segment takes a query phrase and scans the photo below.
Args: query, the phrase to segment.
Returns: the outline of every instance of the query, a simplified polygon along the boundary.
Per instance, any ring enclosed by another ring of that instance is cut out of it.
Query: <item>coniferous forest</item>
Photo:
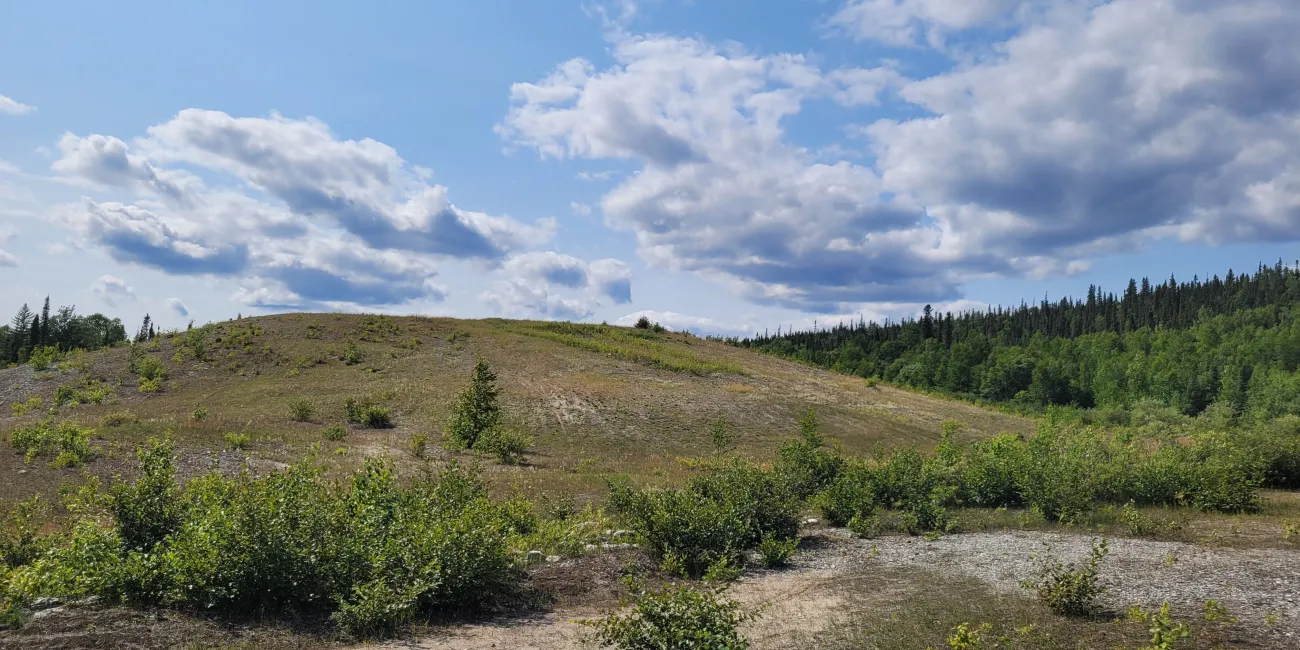
[[[61,353],[79,349],[88,351],[111,346],[126,340],[126,329],[119,318],[110,318],[102,314],[78,315],[74,306],[62,306],[52,312],[48,296],[40,311],[34,311],[24,304],[18,309],[8,325],[0,325],[0,366],[16,363],[26,363],[37,350]]]
[[[1000,403],[1031,410],[1053,405],[1111,409],[1129,408],[1141,400],[1154,400],[1194,416],[1212,407],[1225,416],[1264,420],[1300,411],[1300,264],[1290,268],[1279,262],[1273,266],[1260,266],[1254,274],[1229,272],[1224,276],[1180,282],[1172,277],[1162,283],[1132,279],[1120,295],[1091,286],[1084,298],[959,313],[936,313],[928,305],[921,317],[897,322],[840,324],[829,328],[758,335],[732,343],[846,373],[980,401]]]

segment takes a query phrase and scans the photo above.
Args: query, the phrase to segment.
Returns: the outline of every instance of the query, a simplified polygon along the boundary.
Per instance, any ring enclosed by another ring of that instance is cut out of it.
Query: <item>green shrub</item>
[[[761,540],[758,549],[763,565],[768,568],[779,568],[787,565],[797,549],[799,541],[797,538],[781,539],[768,535]]]
[[[56,406],[88,404],[97,404],[102,403],[112,396],[112,390],[106,385],[94,380],[88,380],[80,385],[64,385],[56,388],[54,402]]]
[[[340,359],[347,365],[354,365],[359,364],[362,360],[362,353],[354,341],[347,341],[340,355]]]
[[[649,489],[635,490],[624,483],[612,482],[610,504],[634,524],[653,552],[662,558],[673,558],[687,576],[696,577],[703,575],[712,564],[725,560],[736,566],[743,566],[745,551],[756,548],[766,536],[787,540],[798,536],[798,503],[774,474],[733,459],[716,465],[703,475],[692,478],[684,490]]]
[[[196,422],[204,420],[208,414],[208,409],[203,406],[199,406],[192,412],[191,419]]]
[[[496,375],[483,359],[479,358],[474,367],[470,385],[460,393],[446,428],[447,439],[454,449],[473,449],[483,434],[500,426],[501,415],[498,403],[498,390],[495,385]]]
[[[416,613],[456,612],[474,608],[508,587],[514,576],[505,542],[512,531],[502,508],[487,499],[485,486],[475,472],[453,465],[437,474],[423,474],[402,488],[387,464],[371,458],[344,483],[327,482],[310,460],[262,477],[245,472],[230,479],[215,473],[194,478],[180,488],[174,478],[170,445],[153,441],[140,452],[141,475],[134,483],[116,483],[106,498],[88,497],[69,533],[61,536],[29,566],[18,569],[13,597],[21,600],[44,594],[63,598],[99,595],[110,602],[122,600],[222,614],[324,613],[353,636],[389,635]],[[105,503],[101,513],[93,503]]]
[[[345,402],[345,412],[347,421],[368,428],[380,429],[380,428],[392,428],[392,419],[388,408],[375,404],[368,398],[349,397]]]
[[[843,467],[844,460],[841,456],[825,449],[815,412],[811,408],[800,422],[801,437],[789,442],[780,448],[775,468],[795,496],[807,498],[823,490],[835,481]]]
[[[16,417],[22,416],[29,412],[43,408],[44,402],[42,398],[38,396],[33,396],[22,402],[16,402],[11,405],[11,413]]]
[[[161,360],[155,357],[142,355],[137,357],[131,366],[131,370],[139,376],[141,380],[147,380],[151,381],[165,379],[166,377],[166,372]]]
[[[124,547],[129,550],[148,552],[177,530],[183,514],[180,493],[174,476],[175,468],[171,440],[150,439],[145,446],[136,451],[141,475],[132,483],[121,481],[115,482],[110,489],[108,502],[116,527],[117,533]]]
[[[46,542],[39,533],[39,519],[46,509],[39,496],[34,496],[29,499],[18,503],[7,516],[0,531],[0,577],[6,567],[10,569],[31,564],[43,553]],[[4,583],[0,580],[0,592]]]
[[[248,433],[230,432],[224,435],[224,440],[231,449],[236,450],[244,450],[251,444],[251,437]]]
[[[652,323],[650,319],[646,316],[642,315],[635,321],[634,326],[635,329],[648,330],[652,328]]]
[[[421,431],[412,432],[408,441],[409,450],[412,456],[416,458],[423,458],[425,454],[425,450],[429,437],[428,433]]]
[[[161,390],[163,378],[159,377],[152,379],[148,379],[144,377],[139,378],[138,388],[139,392],[146,393],[155,393]]]
[[[305,398],[294,398],[288,401],[288,409],[291,420],[298,422],[309,422],[313,416],[315,409],[313,403],[309,400]]]
[[[483,433],[477,443],[476,448],[495,455],[502,464],[519,464],[533,443],[532,437],[526,432],[501,426],[497,426]]]
[[[55,456],[52,465],[56,467],[75,466],[85,463],[91,456],[90,439],[93,431],[79,427],[72,421],[62,421],[57,426],[48,421],[44,421],[16,429],[10,433],[10,443],[16,449],[24,453],[26,462],[30,462],[40,456]]]
[[[104,415],[100,421],[100,426],[108,428],[121,426],[138,422],[138,416],[132,412],[128,411],[118,411]]]
[[[31,351],[28,358],[28,361],[35,371],[42,371],[48,369],[51,365],[60,360],[64,357],[57,346],[36,346]]]
[[[1108,542],[1104,538],[1099,541],[1094,540],[1089,558],[1075,565],[1068,566],[1057,560],[1046,557],[1038,558],[1038,574],[1036,580],[1028,580],[1023,583],[1023,587],[1036,591],[1038,598],[1054,612],[1068,616],[1089,616],[1097,611],[1099,598],[1106,588],[1100,584],[1097,576],[1100,564],[1108,553]]]
[[[585,625],[595,628],[595,640],[603,647],[627,650],[745,650],[750,644],[739,632],[740,625],[758,617],[759,611],[724,597],[725,587],[704,590],[685,586],[667,586],[656,589],[648,589],[635,579],[628,579],[630,595],[623,604],[628,610],[624,612],[614,611],[600,619],[581,621]]]
[[[348,432],[346,427],[339,425],[331,425],[325,429],[324,436],[327,440],[334,441],[338,441],[342,440],[347,436]]]
[[[736,444],[737,436],[734,431],[730,430],[727,426],[725,420],[719,419],[710,424],[710,438],[713,446],[716,451],[727,451],[733,448]]]

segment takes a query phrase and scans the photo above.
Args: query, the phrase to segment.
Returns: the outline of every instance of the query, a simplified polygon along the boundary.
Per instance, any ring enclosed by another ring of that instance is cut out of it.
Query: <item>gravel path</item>
[[[1272,614],[1279,629],[1300,641],[1300,551],[1276,550],[1216,549],[1184,543],[1117,538],[1109,540],[1110,555],[1101,564],[1100,576],[1108,588],[1102,603],[1119,613],[1131,606],[1158,607],[1164,600],[1186,615],[1198,616],[1205,601],[1214,598],[1242,620],[1261,622]],[[1031,556],[1051,554],[1068,563],[1087,558],[1094,537],[1025,531],[949,535],[932,541],[914,537],[887,537],[871,540],[850,539],[829,549],[815,562],[831,568],[846,568],[866,562],[877,562],[896,567],[912,567],[978,579],[1001,591],[1021,591],[1020,580],[1034,576],[1035,566]],[[827,531],[828,536],[844,538],[844,531]]]

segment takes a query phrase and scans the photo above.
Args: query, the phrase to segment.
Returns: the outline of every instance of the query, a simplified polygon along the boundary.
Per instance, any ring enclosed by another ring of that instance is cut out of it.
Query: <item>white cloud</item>
[[[0,113],[12,115],[21,115],[34,112],[37,108],[22,103],[0,94]]]
[[[925,43],[935,47],[942,47],[947,36],[956,32],[1008,21],[1017,9],[1029,4],[1026,0],[850,0],[828,20],[830,25],[860,40],[872,40],[895,46],[910,46]]]
[[[603,170],[605,171],[593,172],[579,172],[576,176],[579,180],[588,181],[608,181],[616,176],[616,172],[612,170]]]
[[[624,262],[614,259],[601,259],[588,263],[576,257],[552,251],[519,254],[508,259],[502,265],[498,280],[479,297],[501,314],[579,320],[591,314],[596,306],[606,299],[618,305],[631,301],[631,271]]]
[[[393,148],[374,140],[340,140],[318,119],[295,120],[274,114],[267,118],[236,118],[221,112],[187,109],[130,143],[111,136],[65,134],[59,143],[61,155],[52,165],[62,178],[92,188],[123,188],[139,197],[133,202],[84,200],[50,210],[51,219],[70,228],[80,241],[103,249],[117,261],[147,266],[172,274],[238,277],[237,300],[268,307],[330,306],[343,309],[402,304],[418,299],[440,301],[448,289],[435,281],[438,260],[456,257],[496,264],[514,251],[540,246],[554,236],[556,220],[544,219],[531,224],[453,206],[443,185],[429,185],[430,171],[407,163]],[[201,170],[209,180],[228,181],[212,187],[187,170]]]
[[[1118,0],[1104,2],[916,1],[849,3],[844,11],[896,12],[900,19],[878,23],[895,31],[873,37],[897,43],[939,39],[966,29],[1015,28],[989,51],[924,80],[906,81],[890,63],[876,68],[822,71],[799,55],[751,55],[734,46],[715,47],[698,39],[617,36],[613,42],[615,66],[602,71],[582,59],[565,62],[544,80],[512,86],[513,107],[498,130],[511,143],[535,148],[542,157],[629,161],[640,167],[602,197],[600,207],[610,225],[636,233],[640,256],[651,266],[696,272],[754,301],[834,315],[865,303],[937,303],[959,299],[962,284],[973,277],[1066,275],[1086,268],[1091,257],[1171,237],[1214,242],[1300,240],[1300,53],[1292,35],[1300,32],[1300,5],[1288,1]],[[921,117],[878,121],[859,130],[875,159],[868,165],[834,159],[833,147],[812,154],[789,139],[783,122],[810,101],[829,100],[852,105],[878,102],[883,91],[921,108]]]
[[[133,288],[127,285],[125,281],[112,275],[104,274],[91,284],[92,291],[102,299],[104,303],[112,307],[116,306],[119,299],[136,300],[136,294]]]
[[[0,225],[0,245],[6,245],[14,239],[17,235],[17,231],[14,227],[7,225]],[[3,249],[0,249],[0,267],[14,267],[18,265],[19,258]]]
[[[189,317],[189,310],[183,301],[177,298],[169,298],[167,301],[168,308],[181,317]]]
[[[16,173],[19,171],[17,167],[11,163],[0,158],[0,173]]]
[[[571,210],[575,215],[584,216],[590,215],[592,211],[590,206],[586,204],[574,201],[570,203]]]

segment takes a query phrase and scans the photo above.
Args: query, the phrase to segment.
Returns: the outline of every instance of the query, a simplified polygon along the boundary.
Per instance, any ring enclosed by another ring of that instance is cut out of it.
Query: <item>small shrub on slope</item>
[[[470,385],[459,395],[446,429],[448,439],[454,447],[462,449],[473,449],[484,434],[500,425],[501,415],[498,403],[498,390],[495,385],[497,375],[483,359],[479,358],[474,367]]]
[[[1023,583],[1023,587],[1036,591],[1038,598],[1054,612],[1067,616],[1088,616],[1098,611],[1098,600],[1106,588],[1098,580],[1099,565],[1108,553],[1108,542],[1104,538],[1093,543],[1089,558],[1075,565],[1066,565],[1056,559],[1045,557],[1038,559],[1038,574],[1036,580],[1028,580]]]
[[[725,597],[725,588],[699,589],[688,586],[667,586],[657,589],[648,589],[632,577],[628,581],[631,594],[625,603],[631,609],[625,613],[613,612],[600,619],[580,622],[595,629],[595,641],[603,647],[627,650],[745,650],[750,644],[739,632],[739,625],[758,617],[760,612]]]

